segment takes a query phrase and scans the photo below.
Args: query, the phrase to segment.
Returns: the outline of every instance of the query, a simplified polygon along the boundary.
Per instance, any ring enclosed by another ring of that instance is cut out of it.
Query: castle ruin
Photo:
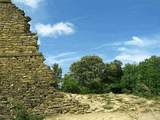
[[[18,8],[9,0],[0,0],[0,120],[3,118],[10,120],[14,116],[14,112],[12,112],[12,105],[11,101],[15,100],[20,101],[28,108],[28,110],[36,112],[40,114],[46,114],[61,113],[70,111],[74,111],[78,110],[81,106],[75,101],[69,100],[64,100],[65,96],[64,97],[63,93],[56,92],[52,86],[53,81],[52,76],[53,74],[49,67],[43,63],[44,59],[43,55],[38,51],[38,47],[37,42],[38,38],[36,34],[30,31],[30,26],[28,23],[31,19],[27,15],[26,17],[24,11]]]

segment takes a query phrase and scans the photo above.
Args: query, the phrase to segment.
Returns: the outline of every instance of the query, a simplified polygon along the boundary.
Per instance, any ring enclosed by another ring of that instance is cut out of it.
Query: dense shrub
[[[77,80],[75,80],[73,76],[69,75],[65,75],[64,79],[63,80],[62,90],[66,92],[75,93],[79,93],[80,92],[80,88]]]
[[[43,120],[43,117],[41,116],[29,113],[27,111],[23,106],[24,105],[18,104],[15,106],[16,116],[15,120]]]

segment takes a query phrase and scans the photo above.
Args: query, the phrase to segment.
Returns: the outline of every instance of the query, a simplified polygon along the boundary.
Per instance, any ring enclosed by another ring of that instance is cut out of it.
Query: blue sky
[[[65,73],[67,72],[69,67],[72,62],[79,60],[82,56],[89,55],[98,55],[103,58],[105,62],[109,62],[115,59],[121,60],[124,63],[131,63],[135,62],[137,63],[153,55],[160,55],[160,6],[160,0],[12,0],[16,5],[25,10],[26,14],[32,18],[31,25],[32,25],[31,30],[37,32],[39,36],[40,51],[44,54],[46,60],[45,62],[49,65],[56,63],[61,65]]]

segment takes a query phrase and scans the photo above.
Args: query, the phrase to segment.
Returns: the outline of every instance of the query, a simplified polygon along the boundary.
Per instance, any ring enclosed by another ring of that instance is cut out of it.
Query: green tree
[[[63,79],[62,90],[66,92],[75,93],[80,93],[80,89],[78,81],[74,79],[75,78],[71,75],[68,75],[66,74]]]
[[[105,64],[105,67],[103,75],[103,82],[108,84],[112,84],[115,83],[120,82],[121,78],[123,74],[122,67],[122,62],[117,60],[114,60],[114,61],[109,64],[110,63]]]
[[[130,93],[134,91],[132,90],[134,90],[136,86],[137,76],[138,68],[136,64],[126,64],[124,68],[123,69],[123,76],[121,82],[122,87],[124,92],[129,92]]]
[[[102,59],[100,57],[96,56],[84,56],[86,57],[82,57],[81,60],[76,62],[71,65],[70,69],[71,73],[74,77],[79,83],[80,85],[85,87],[89,87],[91,82],[95,80],[99,80],[100,83],[101,78],[102,78],[105,67],[105,64],[104,64]]]
[[[105,64],[102,59],[98,56],[84,56],[78,61],[72,64],[70,68],[70,72],[68,75],[68,76],[72,76],[73,79],[69,80],[69,79],[64,79],[66,80],[63,84],[64,87],[66,83],[67,85],[67,88],[69,83],[71,83],[73,87],[73,83],[77,85],[79,88],[80,89],[80,93],[100,93],[109,92],[112,90],[113,92],[117,92],[119,93],[121,91],[120,84],[121,77],[123,73],[122,68],[122,64],[120,61],[116,60],[110,63]],[[68,82],[66,81],[68,80]],[[76,83],[75,82],[76,80]]]
[[[61,81],[62,79],[62,69],[58,64],[54,64],[52,67],[53,75],[53,80],[55,81],[54,86],[54,87],[58,88],[60,83],[63,81]]]
[[[127,64],[124,68],[123,73],[124,71],[124,74],[121,81],[121,86],[122,84],[123,89],[128,90],[133,93],[139,95],[143,96],[147,96],[160,95],[160,57],[152,56],[151,58],[144,60],[146,61],[141,62],[137,65],[133,64]]]
[[[143,93],[147,94],[156,95],[160,95],[160,57],[152,56],[151,58],[147,59],[143,62],[140,63],[138,67],[138,83],[140,87],[137,88],[138,92],[140,91],[144,91]]]
[[[123,63],[122,62],[118,60],[113,60],[115,61],[111,62],[111,71],[113,78],[114,76],[113,80],[116,80],[113,82],[120,81],[123,74],[122,67]],[[113,65],[113,69],[112,67]]]

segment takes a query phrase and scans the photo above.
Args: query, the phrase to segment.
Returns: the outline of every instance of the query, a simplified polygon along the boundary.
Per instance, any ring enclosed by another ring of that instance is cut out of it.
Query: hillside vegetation
[[[136,95],[141,96],[149,97],[158,96],[160,95],[160,57],[154,56],[141,62],[138,64],[127,64],[123,65],[121,61],[115,60],[112,62],[108,63],[104,63],[104,62],[101,57],[95,56],[87,56],[83,57],[78,61],[74,63],[70,66],[70,70],[62,79],[62,70],[59,66],[58,64],[53,65],[54,77],[55,81],[56,79],[56,83],[54,86],[61,90],[65,92],[83,94],[93,93],[97,93],[99,94],[112,92],[115,93],[127,93]]]

